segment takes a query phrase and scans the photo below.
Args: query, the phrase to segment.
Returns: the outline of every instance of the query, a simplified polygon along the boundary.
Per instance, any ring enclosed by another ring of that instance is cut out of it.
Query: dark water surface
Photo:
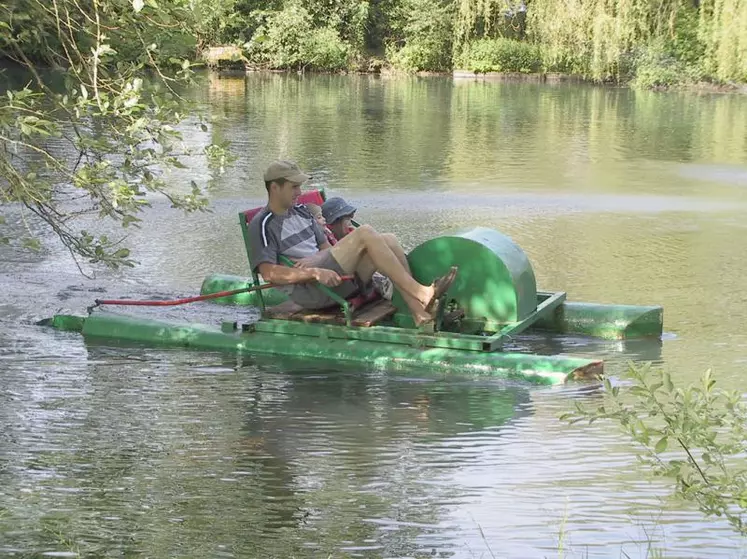
[[[294,157],[332,192],[358,205],[358,218],[399,236],[408,250],[440,232],[481,224],[509,234],[531,258],[541,290],[567,290],[569,300],[664,305],[666,337],[661,343],[523,337],[516,344],[602,356],[616,382],[622,381],[627,360],[650,360],[672,372],[677,382],[693,382],[710,366],[723,387],[746,391],[747,337],[747,99],[740,96],[644,93],[618,89],[401,78],[253,75],[243,79],[212,79],[194,92],[216,121],[207,133],[189,128],[187,143],[197,146],[213,137],[230,141],[241,160],[222,177],[213,176],[197,157],[197,169],[175,173],[170,180],[184,189],[191,178],[210,186],[213,213],[184,217],[156,198],[143,227],[129,238],[140,267],[125,273],[101,272],[87,281],[52,238],[39,256],[0,246],[0,556],[244,557],[647,557],[651,545],[670,557],[743,557],[747,547],[722,521],[706,520],[691,506],[668,498],[669,484],[648,479],[637,466],[630,446],[611,424],[567,426],[556,418],[579,400],[594,404],[600,397],[596,386],[572,384],[548,389],[487,379],[395,375],[380,370],[330,369],[313,363],[242,358],[225,354],[85,344],[79,336],[34,326],[34,321],[60,311],[80,313],[98,296],[179,297],[198,293],[201,280],[211,272],[248,273],[235,212],[263,203],[262,169],[276,156]],[[250,311],[201,304],[139,312],[203,322],[248,315]]]

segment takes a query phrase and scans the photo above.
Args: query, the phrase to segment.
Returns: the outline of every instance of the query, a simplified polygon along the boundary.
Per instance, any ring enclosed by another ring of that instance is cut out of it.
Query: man
[[[397,287],[411,312],[416,325],[421,326],[434,321],[437,310],[438,301],[455,279],[457,268],[452,266],[449,273],[427,286],[417,283],[408,271],[404,251],[392,235],[381,235],[368,225],[363,225],[347,235],[333,247],[328,243],[321,228],[306,208],[295,203],[301,192],[301,185],[312,177],[301,171],[296,162],[281,160],[272,163],[263,174],[268,196],[268,205],[254,217],[249,225],[252,265],[266,281],[283,286],[291,299],[304,308],[317,309],[335,305],[334,301],[317,287],[316,282],[327,286],[346,299],[358,290],[355,282],[342,280],[340,276],[354,274],[364,284],[369,282],[374,272],[379,271],[390,278]],[[295,268],[278,263],[279,256],[284,256],[295,262]]]

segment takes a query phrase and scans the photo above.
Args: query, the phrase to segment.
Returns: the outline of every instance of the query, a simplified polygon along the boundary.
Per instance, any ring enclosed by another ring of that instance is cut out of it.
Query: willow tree
[[[5,91],[0,101],[0,211],[6,214],[31,213],[52,229],[78,262],[79,258],[113,267],[133,264],[128,248],[119,240],[76,228],[76,219],[89,214],[127,227],[137,225],[141,211],[149,205],[145,195],[149,192],[166,197],[177,208],[189,211],[206,209],[206,199],[195,182],[185,189],[167,185],[162,176],[169,168],[183,167],[182,157],[186,155],[176,126],[184,121],[187,108],[176,89],[193,78],[190,61],[176,57],[190,52],[194,45],[189,26],[191,6],[187,0],[159,4],[154,0],[13,0],[0,6],[0,56],[17,62],[27,77],[26,86]],[[30,225],[26,234],[17,230],[10,234],[7,226],[0,242],[24,244],[35,249],[41,244]],[[225,155],[222,146],[203,146],[210,162]],[[199,119],[193,124],[208,129]]]
[[[720,80],[727,81],[733,80],[743,82],[747,81],[747,0],[705,0],[700,3],[699,16],[699,37],[706,47],[705,63],[707,72]]]
[[[562,67],[600,79],[615,76],[626,63],[635,64],[630,58],[645,50],[660,54],[664,60],[659,64],[668,64],[667,60],[686,62],[699,67],[703,74],[724,81],[732,80],[747,81],[747,0],[569,0],[562,2],[555,0],[533,0],[529,9],[528,28],[533,39],[542,44],[548,64]]]
[[[463,46],[473,39],[495,35],[519,35],[522,27],[521,16],[526,11],[526,6],[523,0],[456,0],[457,7],[456,14],[456,21],[454,27],[456,45]]]
[[[531,7],[528,24],[534,39],[542,43],[549,64],[565,67],[597,79],[603,79],[618,74],[622,59],[636,48],[647,44],[656,38],[672,32],[681,4],[679,0],[571,0],[562,3],[555,0],[534,0]]]

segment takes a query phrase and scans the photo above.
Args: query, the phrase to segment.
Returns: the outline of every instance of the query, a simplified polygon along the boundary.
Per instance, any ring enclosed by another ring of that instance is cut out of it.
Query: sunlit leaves
[[[183,147],[180,123],[195,110],[175,92],[175,86],[187,83],[193,78],[192,63],[174,47],[191,34],[188,24],[191,7],[188,1],[175,1],[161,7],[156,0],[133,0],[130,9],[123,10],[127,0],[99,0],[88,7],[73,0],[57,0],[58,12],[49,9],[43,0],[32,0],[20,7],[0,8],[0,25],[13,31],[0,39],[0,55],[5,47],[28,67],[33,78],[23,89],[7,91],[0,99],[0,173],[7,182],[0,190],[0,202],[19,202],[47,223],[74,255],[95,264],[113,267],[134,265],[129,248],[122,246],[123,239],[113,240],[88,231],[75,231],[71,224],[79,217],[89,215],[120,223],[123,229],[139,225],[142,211],[157,197],[166,198],[172,207],[188,212],[207,210],[207,200],[202,189],[192,183],[188,194],[178,194],[182,185],[170,183],[165,178],[171,169],[184,169],[190,152]],[[63,76],[64,87],[52,89],[34,70],[34,61],[23,57],[37,52],[67,69]],[[230,159],[225,144],[208,145],[203,154],[209,167],[221,173]],[[39,234],[33,234],[12,244],[32,250],[40,250]],[[12,25],[2,19],[12,13],[15,23],[23,21],[29,25]],[[58,40],[38,43],[45,33]],[[49,142],[53,137],[59,139],[52,150]],[[146,68],[156,69],[145,80]],[[0,243],[14,241],[5,235]]]
[[[745,515],[747,511],[747,466],[744,459],[747,449],[747,405],[739,392],[718,389],[711,370],[704,373],[699,383],[685,387],[676,387],[669,372],[653,369],[649,366],[631,367],[629,372],[634,385],[618,390],[605,380],[604,404],[590,410],[575,401],[574,410],[562,415],[560,419],[575,423],[586,419],[589,423],[602,419],[616,422],[640,448],[637,458],[655,475],[673,479],[679,496],[694,501],[704,514],[724,517],[736,531],[746,535]]]

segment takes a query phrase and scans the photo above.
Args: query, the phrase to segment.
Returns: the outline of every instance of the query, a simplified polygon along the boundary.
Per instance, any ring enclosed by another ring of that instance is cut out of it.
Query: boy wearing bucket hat
[[[322,207],[322,213],[328,226],[337,239],[341,239],[354,229],[352,224],[352,220],[358,208],[351,205],[340,197],[333,197],[326,200]]]
[[[358,208],[351,205],[341,197],[333,197],[326,200],[322,207],[322,214],[327,224],[327,226],[337,240],[341,239],[355,229],[351,223]],[[377,271],[373,273],[371,280],[374,288],[384,299],[392,300],[394,286],[390,278]],[[409,265],[405,256],[401,261],[409,273]]]
[[[302,171],[294,161],[280,160],[272,163],[263,174],[268,195],[268,205],[254,216],[248,226],[252,257],[252,268],[258,271],[266,281],[285,287],[292,301],[308,309],[318,309],[334,305],[335,301],[317,287],[316,282],[328,286],[344,297],[350,297],[357,289],[356,283],[342,280],[341,275],[354,274],[366,285],[376,270],[388,276],[397,287],[412,314],[415,324],[420,327],[434,322],[440,300],[456,278],[457,268],[452,266],[447,274],[437,279],[430,285],[422,285],[412,277],[402,247],[393,235],[380,234],[367,224],[362,225],[346,235],[333,247],[327,242],[322,229],[305,207],[295,204],[301,193],[301,185],[311,177]],[[282,255],[295,261],[295,268],[278,264],[278,258]]]

